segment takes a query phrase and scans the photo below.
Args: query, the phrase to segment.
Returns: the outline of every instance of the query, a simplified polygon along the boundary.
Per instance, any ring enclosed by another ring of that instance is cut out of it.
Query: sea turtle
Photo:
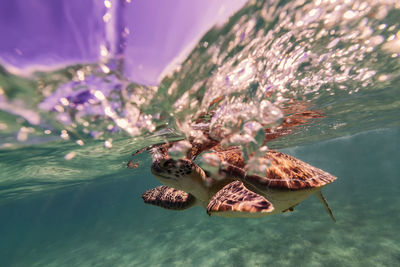
[[[270,163],[264,175],[250,174],[245,171],[245,162],[241,150],[237,147],[224,148],[217,142],[202,143],[202,147],[194,145],[187,158],[175,160],[167,154],[167,145],[160,145],[153,148],[153,160],[151,171],[163,185],[147,191],[141,196],[146,203],[156,205],[168,209],[182,210],[197,205],[205,207],[209,215],[215,215],[227,217],[260,217],[294,210],[294,207],[313,194],[317,196],[331,217],[335,221],[333,214],[321,192],[322,187],[334,181],[336,177],[293,157],[277,151],[267,150],[265,157]],[[220,159],[220,163],[217,179],[194,162],[197,155],[205,151]]]

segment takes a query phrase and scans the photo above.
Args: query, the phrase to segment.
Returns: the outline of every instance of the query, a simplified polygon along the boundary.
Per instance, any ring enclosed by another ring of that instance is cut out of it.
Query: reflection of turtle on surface
[[[200,145],[193,144],[192,149],[188,151],[186,159],[173,160],[167,153],[168,144],[159,145],[152,148],[153,155],[152,172],[159,181],[164,185],[147,191],[141,196],[146,203],[156,205],[168,209],[182,210],[197,205],[205,207],[209,215],[215,215],[227,217],[258,217],[290,211],[297,205],[313,194],[319,198],[333,220],[333,214],[320,190],[324,186],[334,181],[336,177],[286,154],[277,151],[269,150],[264,157],[270,162],[264,175],[246,173],[244,160],[241,150],[237,147],[222,148],[218,142],[211,140]],[[193,161],[203,151],[210,153],[223,164],[219,165],[216,177],[204,170]]]

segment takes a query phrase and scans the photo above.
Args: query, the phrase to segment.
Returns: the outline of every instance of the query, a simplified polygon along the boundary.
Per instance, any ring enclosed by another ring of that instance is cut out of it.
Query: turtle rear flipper
[[[336,222],[336,220],[331,209],[328,204],[327,201],[323,195],[321,191],[322,190],[320,190],[315,193],[316,196],[320,201],[323,205],[325,209],[330,216],[333,221]]]
[[[214,215],[228,217],[259,217],[267,215],[266,213],[272,212],[274,209],[273,205],[265,198],[249,190],[244,186],[242,182],[238,181],[234,181],[225,186],[212,197],[207,207],[207,213],[210,215]]]
[[[165,186],[158,186],[158,187],[148,190],[141,195],[145,203],[161,207],[167,209],[177,210],[181,210],[189,208],[193,206],[195,202],[195,197],[192,195],[183,191],[171,187]]]

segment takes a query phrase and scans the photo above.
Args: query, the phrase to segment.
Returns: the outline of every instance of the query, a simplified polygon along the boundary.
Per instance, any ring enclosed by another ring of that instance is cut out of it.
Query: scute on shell
[[[272,164],[266,170],[265,176],[252,175],[248,175],[242,164],[243,157],[239,149],[233,150],[231,147],[229,150],[225,151],[220,148],[215,151],[221,159],[228,163],[222,171],[225,175],[238,178],[242,181],[258,188],[262,190],[266,188],[286,190],[300,190],[321,187],[334,181],[337,178],[318,168],[312,166],[302,161],[283,153],[273,150],[269,150],[265,156]]]

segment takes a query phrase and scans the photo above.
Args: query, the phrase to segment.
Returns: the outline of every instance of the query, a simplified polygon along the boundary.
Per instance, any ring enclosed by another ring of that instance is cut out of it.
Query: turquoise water
[[[0,261],[3,266],[397,266],[400,262],[400,230],[398,223],[400,219],[399,169],[400,151],[400,128],[373,131],[338,139],[282,150],[338,176],[338,180],[325,188],[324,192],[337,219],[337,223],[333,223],[316,198],[310,198],[289,214],[250,219],[209,217],[202,208],[194,208],[181,212],[169,211],[143,204],[140,196],[144,191],[157,185],[148,168],[134,170],[122,168],[114,174],[105,176],[101,181],[86,183],[24,198],[0,206]],[[149,161],[148,155],[143,155],[143,162]],[[25,161],[31,160],[31,156],[25,155]]]
[[[164,77],[158,87],[136,84],[124,76],[123,59],[111,59],[90,65],[76,65],[27,77],[15,75],[0,66],[0,266],[320,266],[400,266],[399,198],[400,156],[400,33],[398,21],[400,7],[396,1],[299,1],[250,1],[224,25],[212,28],[199,42],[185,61],[172,73]],[[338,177],[336,181],[323,189],[337,220],[334,224],[318,201],[312,197],[304,202],[291,213],[255,219],[239,219],[208,217],[204,209],[198,207],[179,212],[165,210],[144,204],[141,198],[143,192],[160,184],[150,173],[151,159],[148,153],[131,156],[135,151],[148,145],[187,138],[201,140],[204,131],[228,146],[239,142],[244,151],[259,152],[265,145],[292,155]],[[126,166],[130,160],[140,165],[131,170]],[[266,133],[277,138],[262,143]]]

